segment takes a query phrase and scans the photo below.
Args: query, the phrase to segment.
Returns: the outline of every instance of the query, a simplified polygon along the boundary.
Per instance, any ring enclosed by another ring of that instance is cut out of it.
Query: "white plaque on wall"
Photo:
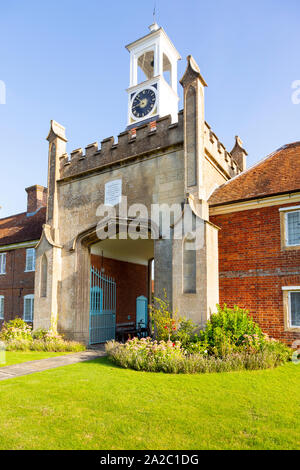
[[[109,182],[105,184],[105,205],[111,206],[115,206],[121,202],[122,194],[122,181],[123,180],[119,179],[118,180],[114,180]]]

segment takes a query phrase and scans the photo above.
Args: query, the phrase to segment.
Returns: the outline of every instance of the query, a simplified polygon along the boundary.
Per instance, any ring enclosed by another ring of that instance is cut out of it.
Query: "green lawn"
[[[120,369],[110,364],[105,357],[94,361],[81,363],[27,376],[0,382],[0,449],[187,449],[300,449],[300,405],[299,400],[300,378],[300,365],[289,364],[274,370],[198,375],[164,375]]]
[[[5,360],[6,362],[4,364],[0,363],[0,367],[3,367],[15,364],[17,364],[30,361],[43,359],[53,357],[69,354],[70,353],[62,352],[57,352],[59,353],[53,352],[36,352],[32,351],[28,352],[13,352],[9,351],[5,353]]]

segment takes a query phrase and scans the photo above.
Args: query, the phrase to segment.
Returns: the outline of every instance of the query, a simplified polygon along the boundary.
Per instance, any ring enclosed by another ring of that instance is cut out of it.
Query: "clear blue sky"
[[[46,185],[47,167],[47,135],[51,118],[67,127],[68,152],[74,149],[119,133],[125,129],[127,113],[127,96],[125,91],[129,81],[129,55],[123,46],[147,33],[147,26],[151,24],[154,0],[53,0],[49,2],[37,0],[12,0],[1,3],[0,28],[0,79],[7,84],[7,105],[0,105],[0,151],[1,165],[0,218],[26,209],[25,187],[35,184]],[[206,120],[230,151],[236,134],[240,135],[249,154],[248,163],[252,164],[285,143],[300,140],[300,105],[291,104],[292,82],[300,79],[300,0],[157,0],[157,22],[163,26],[184,59],[179,64],[179,79],[183,74],[188,53],[194,56],[208,85],[206,92]]]

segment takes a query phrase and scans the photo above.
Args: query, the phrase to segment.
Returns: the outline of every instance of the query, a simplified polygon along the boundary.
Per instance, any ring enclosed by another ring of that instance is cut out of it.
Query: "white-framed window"
[[[26,249],[26,263],[25,272],[30,272],[35,271],[35,249],[33,248],[30,248]]]
[[[288,296],[289,294],[289,319],[291,328],[300,328],[300,287],[299,290],[297,290],[289,291]]]
[[[32,294],[24,296],[24,313],[23,318],[25,322],[31,322],[33,321],[34,303],[34,296],[35,295]]]
[[[295,211],[286,212],[285,215],[286,240],[286,245],[289,246],[299,246],[300,244],[300,210],[293,210]]]
[[[4,320],[4,296],[2,295],[0,295],[0,320]]]
[[[294,330],[300,328],[300,286],[282,286],[283,293],[283,297],[285,314],[285,325],[287,330]]]
[[[0,253],[0,275],[2,274],[6,274],[6,253]]]

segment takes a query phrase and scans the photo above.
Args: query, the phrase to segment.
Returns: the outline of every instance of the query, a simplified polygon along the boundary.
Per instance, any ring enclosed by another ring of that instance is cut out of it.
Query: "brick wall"
[[[136,322],[136,298],[142,295],[148,297],[148,270],[147,266],[140,265],[106,258],[103,259],[103,266],[102,263],[102,257],[95,255],[91,255],[91,264],[98,269],[105,268],[105,275],[113,277],[116,282],[117,290],[116,321],[117,324],[121,323]]]
[[[4,305],[4,321],[8,321],[16,317],[23,317],[24,301],[24,296],[30,294],[34,294],[34,272],[25,272],[26,258],[26,249],[18,249],[16,250],[8,251],[6,255],[6,274],[0,276],[0,295],[5,296]],[[4,322],[0,321],[0,325]]]
[[[219,235],[220,304],[225,303],[229,306],[237,305],[249,309],[254,318],[260,325],[263,330],[271,336],[291,344],[293,340],[300,339],[300,333],[285,331],[282,286],[300,285],[300,250],[291,250],[285,251],[281,249],[280,220],[279,207],[288,207],[289,205],[276,206],[221,215],[211,216],[211,221],[221,228]]]

